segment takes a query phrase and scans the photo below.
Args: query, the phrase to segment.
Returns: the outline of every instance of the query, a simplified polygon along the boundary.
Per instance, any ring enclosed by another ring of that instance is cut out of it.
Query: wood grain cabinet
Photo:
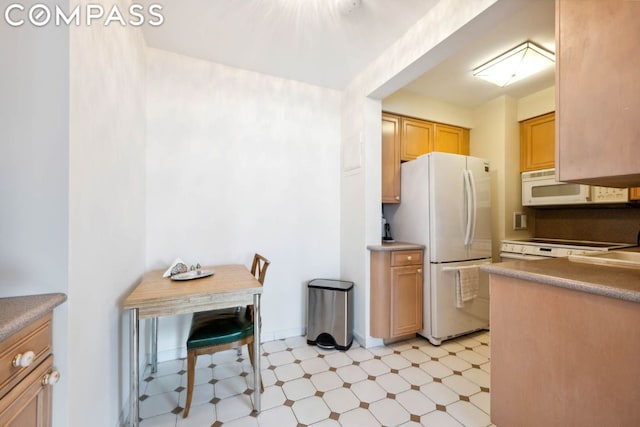
[[[640,200],[640,187],[629,188],[629,200]]]
[[[446,152],[469,155],[470,145],[470,133],[469,129],[383,112],[382,117],[382,145],[381,149],[382,203],[400,203],[401,184],[400,171],[401,162],[413,160],[419,156],[434,151]]]
[[[402,124],[401,141],[401,160],[404,161],[414,160],[419,156],[427,153],[433,150],[434,125],[430,122],[411,118],[404,117],[400,119]]]
[[[637,426],[640,419],[640,407],[637,403],[640,380],[640,365],[637,360],[640,349],[640,331],[637,327],[627,328],[623,326],[640,324],[639,303],[543,283],[495,274],[490,275],[491,368],[490,390],[491,420],[497,426],[537,427],[543,426]],[[622,268],[600,267],[611,270],[610,277],[620,277]],[[521,363],[526,359],[526,369]],[[599,275],[610,276],[603,271]]]
[[[51,426],[51,385],[56,383],[59,375],[53,368],[52,341],[52,315],[50,313],[3,340],[0,345],[0,426],[17,427],[44,427]]]
[[[520,168],[521,172],[535,170],[554,168],[555,164],[555,114],[553,112],[519,122],[520,124]]]
[[[469,155],[469,129],[443,124],[436,123],[434,126],[434,145],[432,151],[453,153],[458,154]]]
[[[382,167],[381,171],[382,179],[382,185],[381,189],[382,195],[382,203],[400,203],[400,197],[400,135],[401,117],[388,114],[382,114]]]
[[[557,172],[561,181],[569,181],[604,186],[634,187],[640,183],[640,98],[640,55],[636,54],[640,35],[640,2],[617,0],[556,0],[556,48],[557,52],[556,85]]]
[[[371,251],[371,277],[370,320],[371,336],[379,338],[390,339],[398,338],[413,334],[422,329],[423,259],[423,250],[396,250],[392,251]]]
[[[433,151],[446,152],[457,154],[469,155],[469,129],[459,127],[455,126],[406,117],[401,117],[401,161],[408,161],[416,159],[419,156]]]

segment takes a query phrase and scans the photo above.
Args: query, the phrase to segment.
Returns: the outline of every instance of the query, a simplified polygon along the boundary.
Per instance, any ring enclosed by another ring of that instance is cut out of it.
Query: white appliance
[[[526,260],[543,259],[548,258],[565,257],[569,255],[602,252],[635,246],[628,243],[602,242],[572,240],[539,238],[532,238],[520,240],[503,240],[501,246],[501,261]]]
[[[591,186],[573,183],[557,182],[555,176],[555,168],[528,172],[523,172],[521,176],[522,182],[522,206],[556,206],[597,203],[624,203],[628,201],[628,189]]]
[[[491,262],[491,231],[490,180],[489,163],[482,159],[454,154],[433,152],[401,165],[401,204],[385,207],[396,240],[421,244],[425,245],[423,284],[423,329],[420,334],[436,345],[447,339],[477,330],[489,328],[489,295],[488,274],[479,271],[480,283],[477,297],[464,303],[462,308],[456,308],[456,275],[461,267],[477,266]]]

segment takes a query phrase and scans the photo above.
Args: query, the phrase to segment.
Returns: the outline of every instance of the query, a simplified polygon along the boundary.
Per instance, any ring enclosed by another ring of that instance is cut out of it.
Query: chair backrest
[[[257,253],[255,253],[251,269],[251,273],[256,277],[261,284],[264,284],[264,281],[267,269],[270,264],[269,260]]]

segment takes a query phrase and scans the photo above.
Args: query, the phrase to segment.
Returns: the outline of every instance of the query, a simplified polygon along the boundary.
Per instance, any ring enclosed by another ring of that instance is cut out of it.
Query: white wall
[[[516,109],[517,101],[512,97],[502,96],[483,104],[474,111],[476,123],[471,132],[471,155],[488,159],[490,161],[492,185],[492,249],[494,261],[499,261],[500,243],[505,237],[516,238],[521,238],[530,236],[530,230],[513,231],[513,211],[522,212],[521,201],[519,163],[519,137],[518,124],[516,118]]]
[[[381,190],[380,173],[381,162],[380,155],[381,134],[374,122],[380,122],[381,100],[392,94],[460,48],[482,32],[487,31],[506,14],[511,13],[525,2],[521,0],[475,1],[452,0],[439,2],[398,40],[352,81],[343,93],[342,104],[342,122],[341,239],[341,270],[343,275],[356,283],[356,291],[361,295],[356,300],[354,333],[363,345],[372,346],[381,342],[369,336],[369,255],[367,245],[380,243]]]
[[[406,90],[399,90],[382,100],[382,107],[383,111],[419,118],[440,123],[448,124],[467,128],[471,128],[474,124],[474,110],[462,107],[442,101],[436,100],[420,94]]]
[[[114,25],[106,27],[99,25],[71,27],[70,36],[69,237],[69,368],[68,379],[69,426],[117,426],[123,408],[128,410],[128,314],[122,312],[121,305],[123,299],[142,276],[144,270],[145,152],[144,42],[139,28]],[[126,10],[126,1],[121,1],[119,10]]]
[[[551,87],[540,91],[517,100],[517,121],[521,121],[544,114],[555,111],[555,86]]]
[[[0,238],[0,297],[58,292],[67,293],[68,265],[68,128],[69,82],[68,78],[69,34],[68,28],[50,26],[39,28],[27,25],[15,29],[3,22],[0,26],[0,56],[3,63],[0,82]],[[53,426],[67,426],[68,412],[67,400],[69,366],[67,360],[67,303],[54,310],[53,344],[55,351],[55,365],[62,375],[53,395]],[[43,1],[49,6],[56,4],[65,7],[66,1]]]
[[[339,196],[340,92],[211,63],[149,48],[147,93],[146,269],[166,268],[177,256],[192,264],[240,263],[249,266],[254,253],[258,252],[270,259],[263,297],[263,341],[304,334],[306,321],[306,282],[314,278],[338,278],[340,271]],[[184,353],[189,317],[160,318],[159,359],[170,359]]]
[[[521,205],[520,151],[519,121],[554,111],[555,107],[555,87],[551,87],[525,97],[517,99],[501,96],[478,107],[473,111],[475,124],[471,132],[471,155],[490,159],[492,168],[493,248],[494,260],[499,260],[500,241],[506,238],[513,239],[520,239],[533,236],[535,228],[535,212]],[[524,230],[513,230],[513,212],[523,212],[527,214],[528,228]]]

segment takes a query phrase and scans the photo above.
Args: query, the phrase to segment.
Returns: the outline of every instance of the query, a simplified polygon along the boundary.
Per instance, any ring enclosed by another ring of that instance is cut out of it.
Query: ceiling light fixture
[[[503,87],[532,75],[547,68],[555,63],[555,54],[529,41],[528,41],[506,52],[473,70],[473,75],[490,82],[498,86]]]

